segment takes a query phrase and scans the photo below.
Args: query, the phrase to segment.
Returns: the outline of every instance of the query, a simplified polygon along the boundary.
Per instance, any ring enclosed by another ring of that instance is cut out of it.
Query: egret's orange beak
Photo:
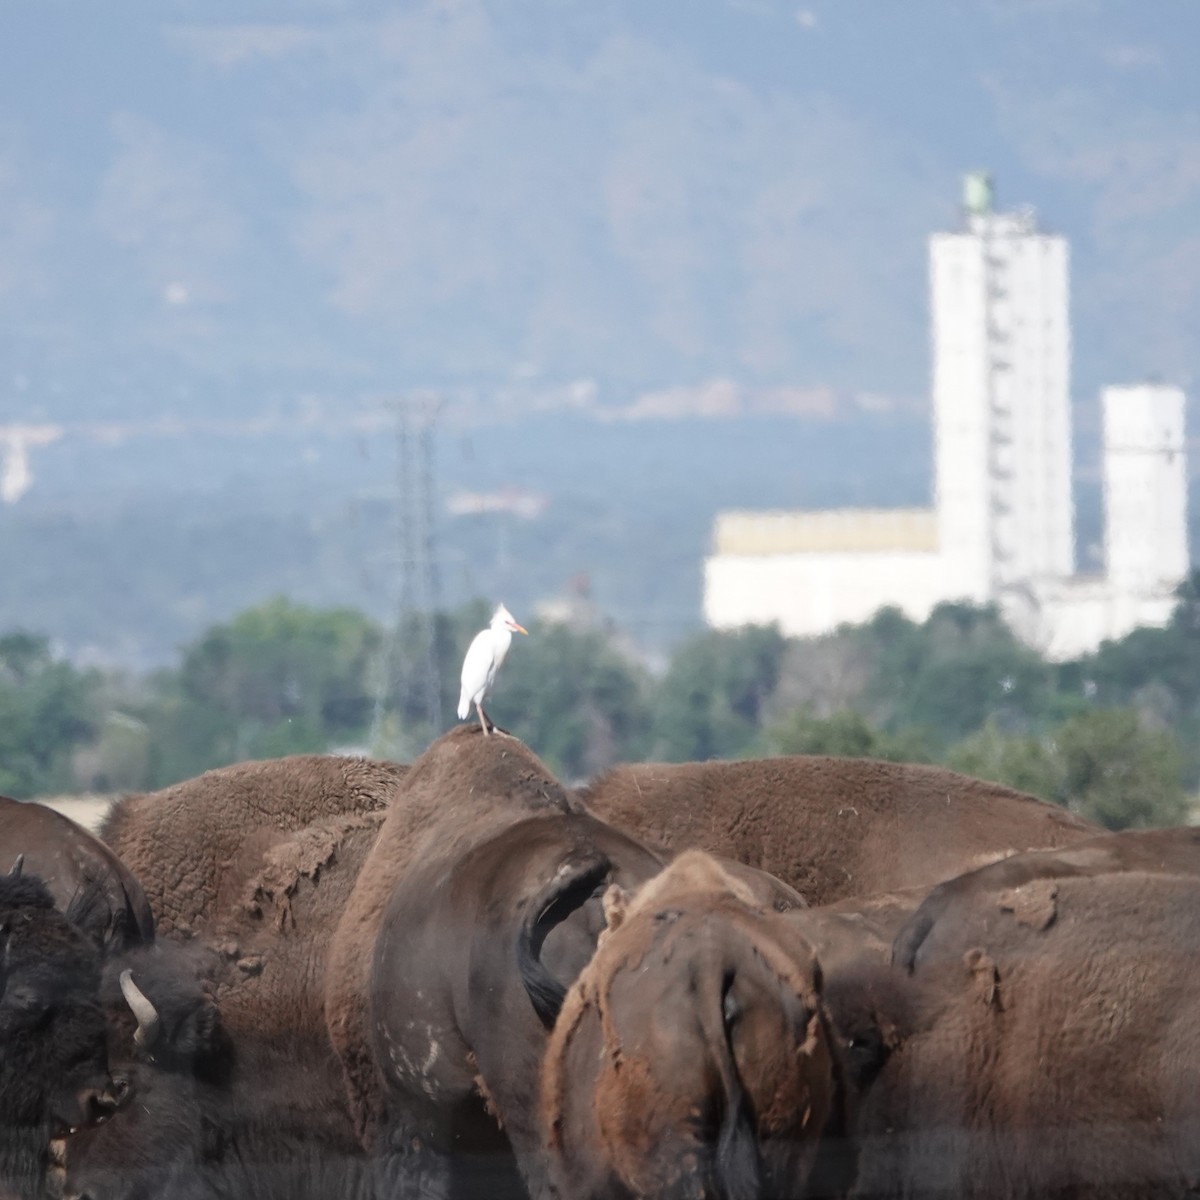
[[[528,635],[528,631],[521,625],[514,622],[509,626],[513,631]]]

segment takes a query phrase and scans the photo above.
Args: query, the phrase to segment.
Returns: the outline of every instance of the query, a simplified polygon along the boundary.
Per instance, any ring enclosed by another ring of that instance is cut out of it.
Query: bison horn
[[[24,857],[23,853],[17,855],[9,872],[9,877],[20,877],[23,869]]]
[[[132,978],[132,970],[126,969],[121,972],[119,980],[122,993],[138,1023],[134,1036],[135,1045],[144,1050],[149,1050],[158,1036],[160,1021],[159,1016],[153,1004],[138,988]]]

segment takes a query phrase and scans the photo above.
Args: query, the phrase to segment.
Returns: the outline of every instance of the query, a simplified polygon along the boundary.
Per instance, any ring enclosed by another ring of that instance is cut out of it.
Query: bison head
[[[109,1023],[110,1061],[129,1086],[131,1100],[103,1127],[83,1131],[66,1141],[64,1195],[110,1200],[154,1194],[172,1170],[198,1163],[214,1153],[213,1145],[220,1137],[221,1112],[228,1090],[233,1051],[206,983],[206,962],[189,948],[163,943],[125,955],[108,966],[102,992]]]
[[[99,971],[98,954],[65,914],[58,911],[48,890],[39,879],[21,876],[18,872],[0,879],[0,1189],[23,1195],[40,1189],[50,1138],[105,1120],[116,1107],[119,1097],[108,1072],[104,1021],[98,998]]]
[[[580,1197],[652,1196],[720,1200],[801,1194],[833,1107],[835,1069],[821,1001],[819,968],[811,947],[779,913],[756,906],[747,888],[706,854],[686,854],[629,900],[614,894],[605,905],[611,921],[595,957],[571,989],[549,1044],[543,1072],[543,1109],[552,1174],[563,1194]]]

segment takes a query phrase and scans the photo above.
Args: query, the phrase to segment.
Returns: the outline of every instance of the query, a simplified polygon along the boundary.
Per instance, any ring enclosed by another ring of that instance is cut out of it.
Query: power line
[[[418,393],[387,402],[395,423],[396,466],[394,506],[399,567],[395,607],[395,622],[388,635],[375,704],[371,741],[374,746],[381,740],[389,698],[398,718],[406,716],[435,735],[442,726],[441,677],[436,640],[436,616],[440,607],[440,583],[436,557],[435,526],[434,437],[443,399],[436,394]]]

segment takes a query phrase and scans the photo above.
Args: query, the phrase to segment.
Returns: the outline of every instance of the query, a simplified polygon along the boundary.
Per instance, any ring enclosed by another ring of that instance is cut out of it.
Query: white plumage
[[[484,698],[490,691],[497,673],[509,650],[513,632],[528,633],[515,619],[501,603],[497,608],[488,627],[478,633],[471,642],[464,659],[461,676],[461,693],[457,712],[460,719],[467,719],[472,703],[476,707],[484,734],[491,733],[491,724],[482,706]]]

